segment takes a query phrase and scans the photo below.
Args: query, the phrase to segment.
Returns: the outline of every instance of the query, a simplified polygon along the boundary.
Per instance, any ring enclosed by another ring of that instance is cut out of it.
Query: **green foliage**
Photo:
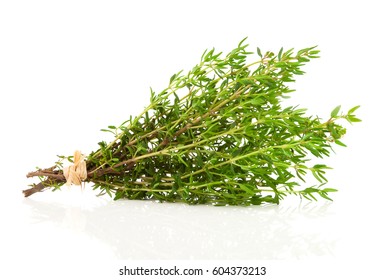
[[[88,179],[101,194],[108,194],[116,199],[152,199],[160,201],[177,202],[181,201],[191,204],[209,203],[216,205],[258,205],[264,203],[277,203],[288,194],[294,194],[309,199],[315,199],[319,196],[329,200],[329,193],[337,190],[322,187],[327,181],[325,173],[329,167],[322,164],[310,164],[310,158],[322,158],[330,155],[333,143],[345,146],[340,140],[346,129],[336,122],[341,119],[351,122],[361,121],[353,114],[358,107],[351,108],[346,115],[340,114],[341,106],[336,107],[331,113],[330,119],[324,122],[318,117],[307,116],[304,109],[296,107],[282,107],[282,98],[286,98],[294,91],[287,85],[295,80],[295,76],[304,74],[302,66],[313,58],[317,58],[319,51],[313,47],[297,51],[280,49],[277,55],[269,51],[264,53],[257,47],[257,61],[247,61],[253,56],[244,40],[226,56],[212,49],[204,53],[199,64],[186,73],[180,72],[171,76],[168,87],[157,94],[151,90],[150,105],[137,117],[131,118],[118,127],[110,126],[105,131],[115,134],[116,139],[110,143],[100,142],[98,150],[87,157]],[[310,173],[321,185],[305,188],[300,188],[300,182],[305,180]]]

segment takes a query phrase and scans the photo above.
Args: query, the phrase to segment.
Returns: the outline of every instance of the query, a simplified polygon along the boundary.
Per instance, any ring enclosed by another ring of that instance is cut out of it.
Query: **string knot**
[[[73,165],[64,168],[63,171],[63,175],[65,176],[66,180],[66,185],[70,185],[72,184],[77,185],[81,185],[82,181],[84,181],[87,177],[87,173],[86,162],[84,161],[84,157],[81,153],[80,151],[75,151],[74,156],[74,160]]]

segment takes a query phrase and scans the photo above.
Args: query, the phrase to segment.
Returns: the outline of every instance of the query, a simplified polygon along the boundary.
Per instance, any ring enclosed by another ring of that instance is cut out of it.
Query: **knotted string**
[[[65,176],[66,180],[66,185],[70,185],[72,184],[77,185],[81,185],[82,181],[84,181],[87,177],[87,172],[86,163],[83,156],[80,151],[75,151],[74,156],[74,161],[73,165],[64,168],[63,171],[63,175]]]

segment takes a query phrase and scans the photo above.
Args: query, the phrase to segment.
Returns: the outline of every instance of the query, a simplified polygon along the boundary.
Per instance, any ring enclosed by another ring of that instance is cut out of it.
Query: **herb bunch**
[[[200,63],[187,73],[179,72],[171,77],[167,88],[157,94],[151,90],[150,105],[136,117],[132,117],[119,126],[109,126],[105,131],[113,133],[115,138],[111,143],[99,142],[99,148],[87,156],[87,182],[92,182],[94,189],[118,199],[149,199],[172,202],[185,202],[190,204],[239,205],[258,205],[264,203],[277,203],[289,193],[309,199],[316,199],[318,195],[326,199],[335,189],[322,187],[327,182],[325,171],[330,168],[324,164],[311,164],[311,158],[322,158],[331,154],[332,144],[345,145],[340,139],[347,130],[336,122],[342,118],[351,123],[361,121],[353,114],[359,106],[350,109],[346,114],[340,113],[340,105],[332,111],[329,119],[323,122],[319,117],[306,116],[306,109],[291,106],[283,108],[281,101],[294,91],[288,87],[296,75],[305,74],[301,67],[313,58],[317,58],[319,51],[313,47],[296,52],[292,49],[285,51],[281,48],[277,54],[269,51],[263,54],[257,47],[257,61],[247,61],[254,54],[247,49],[248,45],[242,40],[236,48],[226,55],[212,49],[203,53]],[[29,173],[28,177],[40,176],[41,182],[24,191],[26,197],[46,188],[59,189],[65,182],[62,163],[65,158],[71,161],[72,157],[61,157],[53,167]],[[307,173],[312,174],[320,184],[301,188],[300,181],[305,182]]]

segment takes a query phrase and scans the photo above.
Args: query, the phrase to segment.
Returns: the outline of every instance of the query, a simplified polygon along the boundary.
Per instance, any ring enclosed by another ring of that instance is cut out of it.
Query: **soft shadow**
[[[336,241],[316,226],[325,222],[325,218],[334,214],[329,209],[330,203],[301,203],[294,207],[272,205],[251,207],[233,207],[193,206],[182,204],[159,203],[148,201],[111,201],[87,210],[80,206],[56,204],[26,199],[25,204],[31,208],[31,218],[36,223],[54,223],[69,229],[83,232],[91,238],[95,238],[110,247],[118,259],[237,259],[301,259],[310,257],[327,256],[333,255]]]

